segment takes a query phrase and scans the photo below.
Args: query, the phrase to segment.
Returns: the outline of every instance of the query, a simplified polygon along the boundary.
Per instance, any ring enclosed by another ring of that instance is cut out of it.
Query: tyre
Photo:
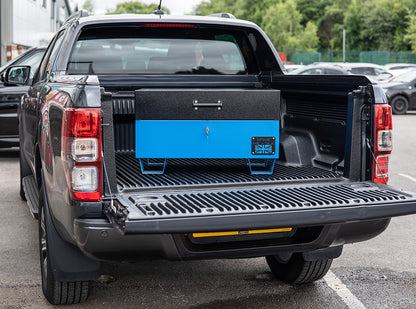
[[[330,267],[332,263],[332,259],[321,260],[311,261],[305,261],[301,253],[294,253],[291,258],[284,262],[275,256],[266,256],[266,260],[274,276],[278,279],[282,281],[287,283],[296,285],[301,284],[310,283],[320,279],[328,272]]]
[[[394,97],[392,101],[391,102],[392,112],[393,114],[402,115],[406,113],[408,109],[409,103],[407,98],[399,95],[399,96]]]
[[[44,207],[43,196],[43,190],[41,189],[39,200],[39,218],[38,222],[39,230],[39,242],[40,260],[42,284],[43,293],[46,299],[53,305],[63,305],[80,303],[86,301],[89,291],[89,282],[87,281],[64,282],[56,280],[52,268],[50,261],[50,251],[51,249],[48,245],[48,229],[46,208]]]
[[[24,192],[23,183],[23,178],[31,174],[31,171],[29,166],[26,160],[23,155],[21,146],[19,151],[20,155],[19,154],[20,168],[20,196],[22,200],[26,201],[26,197]]]

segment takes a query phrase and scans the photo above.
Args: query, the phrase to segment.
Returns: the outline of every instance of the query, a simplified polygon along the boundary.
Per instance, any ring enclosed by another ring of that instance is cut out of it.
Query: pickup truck
[[[90,16],[82,11],[68,19],[49,44],[32,84],[19,109],[21,185],[31,211],[39,223],[39,242],[43,293],[51,304],[68,304],[86,301],[90,282],[100,277],[100,261],[155,259],[185,260],[192,259],[265,257],[272,273],[279,279],[290,284],[310,283],[324,277],[334,259],[339,257],[345,244],[368,240],[383,232],[392,217],[416,213],[416,195],[388,187],[388,165],[392,147],[392,116],[383,91],[363,76],[285,76],[283,66],[271,42],[257,25],[222,14],[215,16],[118,15]],[[11,82],[24,81],[31,68],[21,66],[9,69],[5,78]]]

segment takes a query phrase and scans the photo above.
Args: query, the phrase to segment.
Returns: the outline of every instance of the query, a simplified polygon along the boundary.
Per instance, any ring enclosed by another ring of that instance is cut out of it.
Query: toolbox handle
[[[222,100],[219,100],[216,102],[209,103],[205,102],[198,102],[198,100],[193,100],[193,106],[195,110],[198,110],[199,107],[215,107],[219,109],[217,110],[221,110],[222,106]]]

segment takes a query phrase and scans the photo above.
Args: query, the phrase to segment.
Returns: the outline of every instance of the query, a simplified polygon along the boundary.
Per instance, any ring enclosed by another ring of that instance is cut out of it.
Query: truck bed
[[[116,185],[118,192],[130,192],[147,190],[179,188],[196,188],[200,187],[262,185],[317,182],[328,181],[338,181],[345,176],[342,166],[333,163],[342,161],[347,115],[347,107],[345,92],[333,94],[312,93],[307,104],[298,98],[287,95],[285,101],[285,114],[281,117],[290,125],[281,132],[280,158],[276,163],[273,174],[269,175],[264,174],[256,175],[251,174],[245,159],[168,159],[168,163],[164,174],[160,175],[141,174],[140,161],[136,158],[135,147],[135,122],[136,105],[134,92],[130,91],[112,93],[109,103],[103,105],[109,109],[107,114],[111,114],[113,118],[105,120],[113,125],[113,131],[114,141],[109,143],[109,147],[114,149]],[[107,161],[112,162],[112,156],[106,148]],[[306,113],[298,106],[308,106]],[[317,139],[322,139],[324,134],[325,139],[322,143]],[[313,105],[314,113],[310,112]],[[323,151],[317,150],[324,147]]]
[[[160,175],[141,174],[139,160],[135,158],[134,153],[116,153],[116,165],[118,190],[121,192],[140,189],[145,189],[187,187],[191,188],[196,187],[214,185],[251,185],[270,184],[290,182],[322,181],[335,180],[340,179],[342,175],[337,173],[311,166],[286,166],[277,162],[273,174],[269,175],[251,175],[245,160],[241,159],[173,159],[169,161],[164,174]]]
[[[242,230],[257,228],[304,226],[332,224],[346,221],[351,222],[384,218],[413,211],[409,204],[416,197],[380,184],[365,181],[358,170],[366,164],[352,145],[358,145],[362,141],[356,135],[365,128],[360,127],[361,110],[364,103],[360,95],[354,96],[352,92],[355,88],[349,88],[341,80],[336,91],[321,88],[317,85],[308,83],[302,84],[303,92],[292,90],[294,80],[286,82],[283,77],[280,83],[282,88],[281,115],[282,126],[279,149],[280,155],[272,175],[251,175],[245,159],[169,159],[164,174],[152,175],[141,173],[140,164],[135,152],[135,100],[132,92],[113,93],[105,107],[110,109],[107,114],[111,114],[113,118],[104,120],[113,124],[114,143],[109,142],[110,149],[114,149],[114,171],[117,193],[113,201],[115,214],[112,218],[124,233],[181,233],[185,232]],[[353,137],[351,143],[346,141],[350,133]],[[391,209],[390,204],[398,205]]]

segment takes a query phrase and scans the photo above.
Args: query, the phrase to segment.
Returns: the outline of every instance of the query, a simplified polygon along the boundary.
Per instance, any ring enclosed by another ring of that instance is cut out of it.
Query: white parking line
[[[407,178],[412,181],[415,182],[416,182],[416,178],[413,177],[406,174],[400,173],[398,174],[401,176]]]
[[[356,296],[352,294],[352,293],[341,281],[332,271],[329,271],[324,278],[324,279],[328,286],[338,294],[342,299],[347,306],[351,309],[364,309],[366,308]]]

